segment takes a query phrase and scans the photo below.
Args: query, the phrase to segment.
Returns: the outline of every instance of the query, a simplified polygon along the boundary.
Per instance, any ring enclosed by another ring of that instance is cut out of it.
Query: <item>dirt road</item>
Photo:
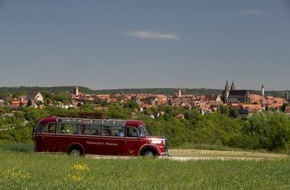
[[[170,149],[169,152],[172,157],[173,160],[179,160],[183,161],[190,160],[203,160],[210,159],[227,160],[231,160],[235,159],[242,160],[256,160],[273,159],[277,159],[290,158],[290,156],[286,154],[280,154],[259,152],[249,151],[229,151],[211,150],[191,149]]]
[[[285,154],[264,153],[258,152],[236,151],[224,151],[210,150],[188,149],[171,149],[169,150],[170,156],[162,157],[157,157],[157,159],[167,159],[177,161],[201,160],[259,160],[280,159],[285,159],[290,158],[290,156]],[[139,157],[125,156],[87,156],[96,159],[132,159],[137,158]]]

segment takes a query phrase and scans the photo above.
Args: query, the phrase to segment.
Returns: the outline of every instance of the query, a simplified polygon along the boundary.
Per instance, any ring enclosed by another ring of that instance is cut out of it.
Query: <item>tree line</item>
[[[177,88],[143,88],[121,89],[109,89],[93,90],[87,87],[79,86],[79,91],[88,94],[116,94],[120,93],[131,94],[141,94],[139,93],[156,94],[173,95],[177,92]],[[18,95],[27,94],[31,92],[35,92],[38,91],[42,93],[59,93],[63,92],[72,93],[75,86],[70,86],[48,87],[37,87],[39,86],[31,87],[22,86],[18,87],[0,87],[0,99],[12,93],[16,97]],[[183,94],[198,95],[217,95],[222,93],[224,89],[217,89],[195,88],[192,89],[188,88],[183,88],[179,90],[181,90]],[[265,96],[285,97],[285,91],[265,91]],[[261,91],[257,90],[250,90],[250,94],[261,94]]]

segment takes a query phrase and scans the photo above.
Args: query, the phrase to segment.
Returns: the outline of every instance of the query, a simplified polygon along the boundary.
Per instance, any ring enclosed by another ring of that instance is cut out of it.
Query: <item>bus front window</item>
[[[139,136],[147,136],[148,134],[147,130],[145,126],[142,126],[138,128],[139,134]]]

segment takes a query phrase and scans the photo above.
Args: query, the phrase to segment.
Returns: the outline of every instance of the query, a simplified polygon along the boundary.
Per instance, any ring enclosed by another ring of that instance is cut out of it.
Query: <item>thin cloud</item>
[[[242,11],[241,10],[240,14],[245,15],[254,15],[252,16],[264,15],[265,13],[265,11],[261,10],[250,9]]]
[[[148,39],[161,40],[179,40],[179,37],[177,35],[169,33],[161,33],[150,31],[126,31],[128,32],[123,32],[120,34],[127,36],[138,38]]]

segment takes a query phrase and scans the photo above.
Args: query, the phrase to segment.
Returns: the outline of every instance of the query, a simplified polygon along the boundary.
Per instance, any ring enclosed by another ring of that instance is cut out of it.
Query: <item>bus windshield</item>
[[[147,136],[148,134],[147,130],[145,126],[142,126],[138,128],[139,134],[139,136]]]

